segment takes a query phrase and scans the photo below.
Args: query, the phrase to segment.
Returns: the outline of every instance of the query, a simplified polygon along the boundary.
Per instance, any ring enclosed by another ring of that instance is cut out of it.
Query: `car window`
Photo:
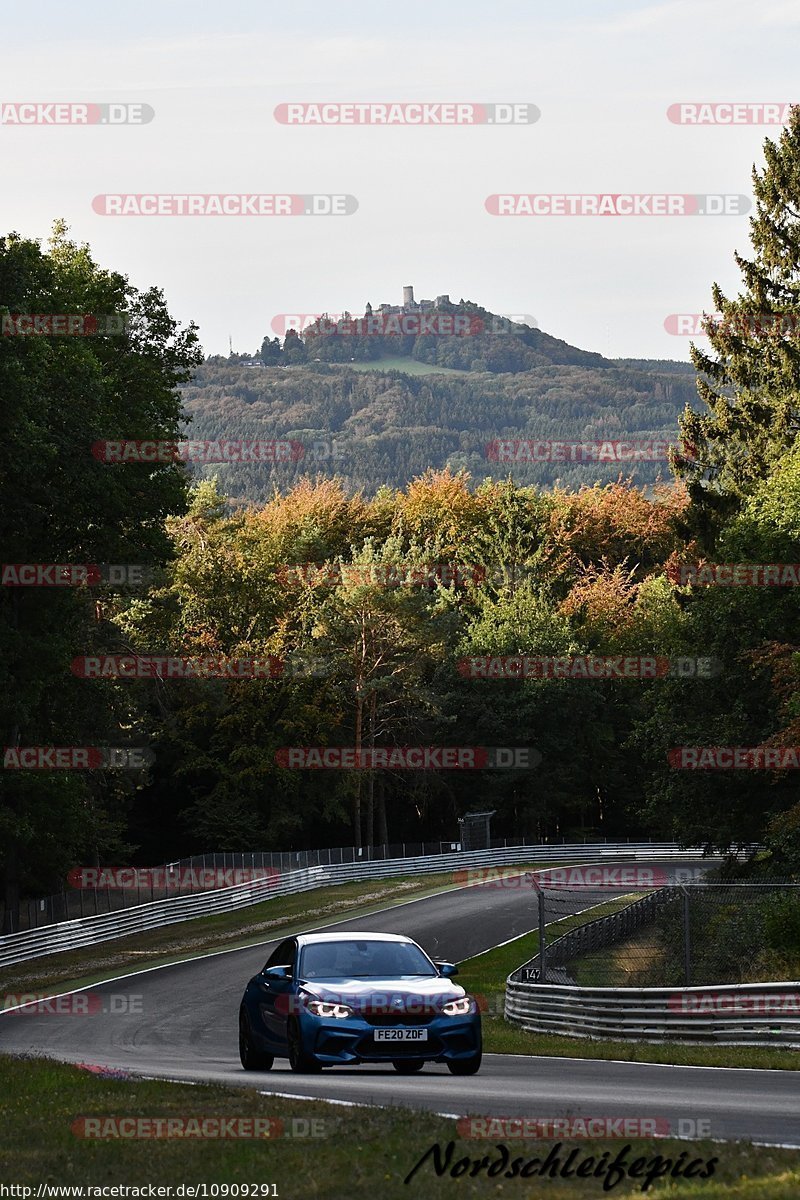
[[[299,973],[303,979],[324,978],[395,978],[405,976],[428,976],[437,974],[436,969],[421,949],[412,943],[353,940],[349,940],[315,943],[305,946],[302,952]]]
[[[294,939],[285,939],[273,952],[266,962],[264,969],[277,966],[284,966],[291,967],[294,963],[296,944]]]

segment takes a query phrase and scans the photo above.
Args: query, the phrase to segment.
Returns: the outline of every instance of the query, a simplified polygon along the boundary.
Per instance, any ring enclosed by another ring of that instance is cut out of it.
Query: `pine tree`
[[[743,278],[744,289],[736,299],[727,299],[716,282],[711,289],[716,313],[703,322],[712,346],[710,352],[691,345],[692,361],[698,372],[698,392],[708,411],[697,413],[687,407],[680,420],[682,451],[674,460],[675,473],[686,481],[693,504],[696,532],[708,538],[720,520],[736,508],[757,483],[769,475],[772,464],[794,442],[800,422],[800,106],[795,106],[778,142],[764,140],[765,168],[752,171],[756,213],[750,220],[753,259],[734,253]]]

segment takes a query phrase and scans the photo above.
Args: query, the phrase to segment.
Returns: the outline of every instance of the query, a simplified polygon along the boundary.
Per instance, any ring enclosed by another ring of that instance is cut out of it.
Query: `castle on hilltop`
[[[449,295],[439,295],[435,301],[425,300],[415,301],[413,285],[403,287],[403,302],[402,306],[386,304],[378,305],[378,312],[385,314],[411,313],[433,311],[450,305]]]

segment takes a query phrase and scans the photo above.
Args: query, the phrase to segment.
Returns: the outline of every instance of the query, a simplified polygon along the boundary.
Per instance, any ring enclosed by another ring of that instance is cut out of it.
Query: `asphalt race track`
[[[428,1066],[418,1075],[401,1077],[390,1067],[363,1067],[329,1070],[318,1076],[294,1075],[283,1059],[268,1073],[245,1072],[238,1063],[237,1011],[245,982],[262,967],[275,941],[248,948],[215,954],[176,965],[143,971],[91,989],[98,1011],[87,1014],[0,1012],[0,1052],[42,1054],[68,1061],[86,1062],[158,1077],[259,1087],[261,1091],[366,1104],[403,1104],[453,1115],[556,1117],[560,1116],[666,1118],[674,1135],[692,1136],[694,1131],[716,1139],[749,1139],[758,1143],[800,1146],[800,1072],[681,1067],[579,1059],[486,1055],[478,1076],[458,1079],[443,1066]],[[537,927],[535,892],[531,889],[482,886],[459,889],[324,927],[331,929],[393,932],[411,935],[433,957],[458,962]],[[548,921],[599,903],[614,894],[606,891],[549,893]],[[697,864],[672,862],[665,871]]]

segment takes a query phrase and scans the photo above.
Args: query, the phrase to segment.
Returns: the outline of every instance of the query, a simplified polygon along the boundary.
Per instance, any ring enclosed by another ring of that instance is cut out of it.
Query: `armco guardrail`
[[[151,902],[110,913],[76,919],[0,937],[0,968],[45,955],[67,951],[207,915],[247,908],[270,898],[310,890],[324,884],[422,874],[444,873],[458,869],[535,862],[551,863],[601,860],[605,857],[652,860],[678,858],[703,858],[703,848],[682,849],[674,843],[626,843],[621,844],[529,845],[498,849],[430,855],[418,858],[385,859],[289,871],[282,875],[213,891]]]
[[[156,901],[229,886],[256,878],[259,869],[263,875],[305,868],[400,858],[404,859],[480,849],[502,849],[540,843],[521,834],[484,843],[467,845],[457,841],[408,842],[357,847],[332,847],[286,851],[206,852],[144,869],[137,883],[124,887],[114,886],[114,871],[86,865],[76,871],[85,881],[78,887],[74,882],[49,895],[24,898],[7,923],[4,902],[0,894],[0,915],[4,919],[0,933],[10,934]],[[547,841],[547,845],[578,844],[566,837]],[[197,882],[208,877],[209,872],[218,872],[216,883]],[[608,841],[583,837],[581,843]],[[240,870],[244,872],[237,878],[224,878]]]
[[[779,982],[682,988],[598,988],[519,982],[510,977],[506,986],[505,1016],[529,1030],[576,1037],[625,1039],[651,1042],[710,1043],[724,1045],[777,1045],[800,1049],[800,982]]]

